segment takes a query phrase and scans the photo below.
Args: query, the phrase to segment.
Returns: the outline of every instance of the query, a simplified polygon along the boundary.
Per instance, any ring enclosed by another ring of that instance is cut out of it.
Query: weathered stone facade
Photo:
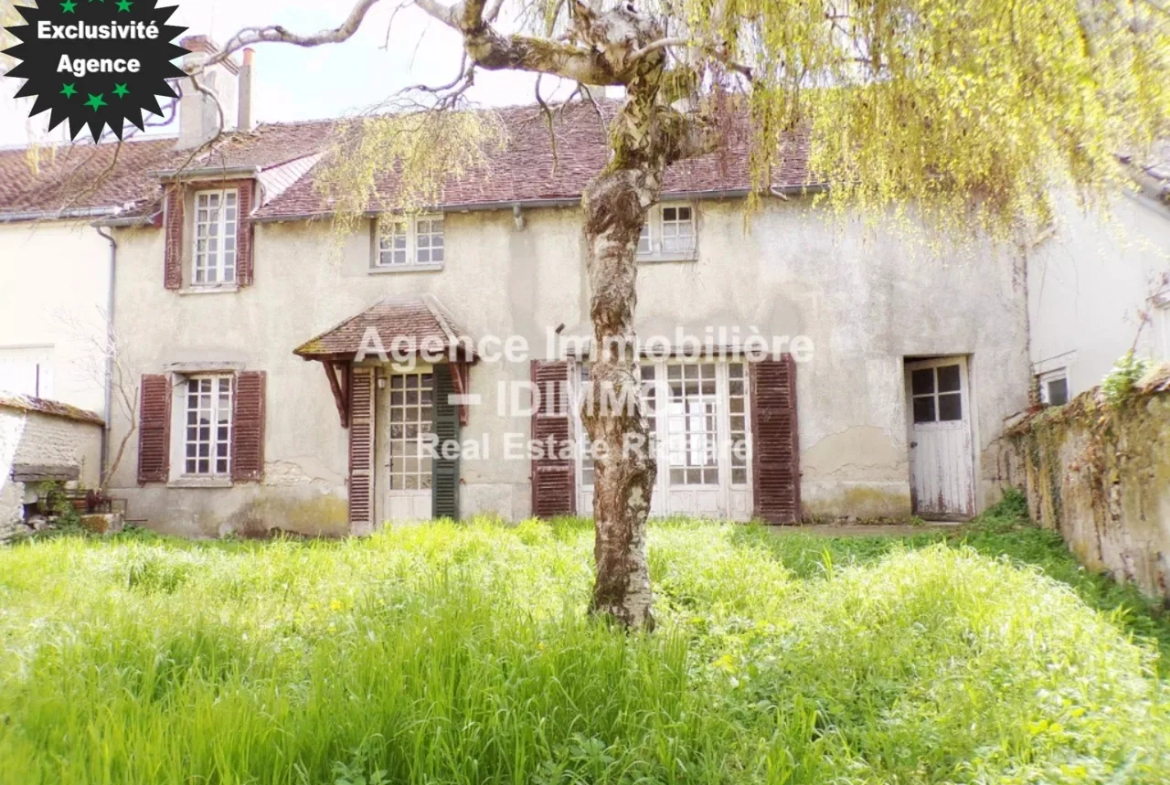
[[[37,484],[50,480],[78,483],[83,486],[95,486],[99,483],[102,419],[95,414],[47,401],[15,397],[1,397],[0,402],[0,540],[7,539],[23,525],[24,504],[30,500],[28,491],[35,493]]]

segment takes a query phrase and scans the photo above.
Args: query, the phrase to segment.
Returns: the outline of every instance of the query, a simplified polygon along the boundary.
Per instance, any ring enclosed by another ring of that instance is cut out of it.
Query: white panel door
[[[974,469],[969,387],[966,359],[961,356],[906,363],[906,383],[910,421],[910,458],[914,513],[920,516],[966,517],[975,514]]]
[[[433,378],[430,372],[392,373],[388,378],[390,389],[388,398],[389,440],[386,491],[385,503],[386,517],[390,522],[406,522],[430,520],[432,516],[432,462],[427,445],[432,431],[433,407]]]

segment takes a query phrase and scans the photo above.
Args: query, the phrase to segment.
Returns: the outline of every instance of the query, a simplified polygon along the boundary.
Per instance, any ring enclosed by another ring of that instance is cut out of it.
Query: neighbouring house
[[[1041,403],[1059,405],[1098,385],[1117,360],[1132,349],[1139,356],[1170,362],[1170,141],[1148,162],[1129,161],[1136,187],[1112,203],[1108,217],[1067,207],[1058,223],[1028,254],[1028,289],[1032,361]]]
[[[7,539],[20,529],[29,516],[28,512],[46,499],[48,487],[79,482],[92,487],[98,483],[104,420],[95,413],[51,401],[0,393],[0,541]]]

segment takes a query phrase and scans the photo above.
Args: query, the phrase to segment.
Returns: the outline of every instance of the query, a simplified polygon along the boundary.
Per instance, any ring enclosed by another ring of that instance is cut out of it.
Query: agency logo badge
[[[29,116],[50,110],[50,130],[68,119],[71,139],[85,126],[97,141],[105,125],[121,140],[125,121],[143,130],[143,111],[162,116],[157,96],[178,97],[166,80],[185,75],[172,61],[188,52],[172,41],[187,29],[166,24],[177,7],[157,7],[158,0],[39,0],[39,7],[14,6],[26,23],[4,28],[21,42],[3,52],[20,62],[5,75],[27,80],[15,95],[21,97],[37,96]]]

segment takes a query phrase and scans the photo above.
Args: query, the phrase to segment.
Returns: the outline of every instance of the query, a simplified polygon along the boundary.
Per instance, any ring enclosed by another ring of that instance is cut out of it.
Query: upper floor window
[[[194,256],[192,283],[195,287],[236,283],[236,253],[238,210],[238,189],[199,191],[195,193]]]
[[[394,269],[441,268],[445,260],[444,223],[442,216],[416,216],[412,217],[388,218],[381,221],[374,267],[384,269]]]
[[[660,260],[673,261],[695,259],[697,244],[697,235],[694,210],[692,206],[684,204],[671,205],[658,205],[649,210],[639,240],[638,255],[641,260]]]

